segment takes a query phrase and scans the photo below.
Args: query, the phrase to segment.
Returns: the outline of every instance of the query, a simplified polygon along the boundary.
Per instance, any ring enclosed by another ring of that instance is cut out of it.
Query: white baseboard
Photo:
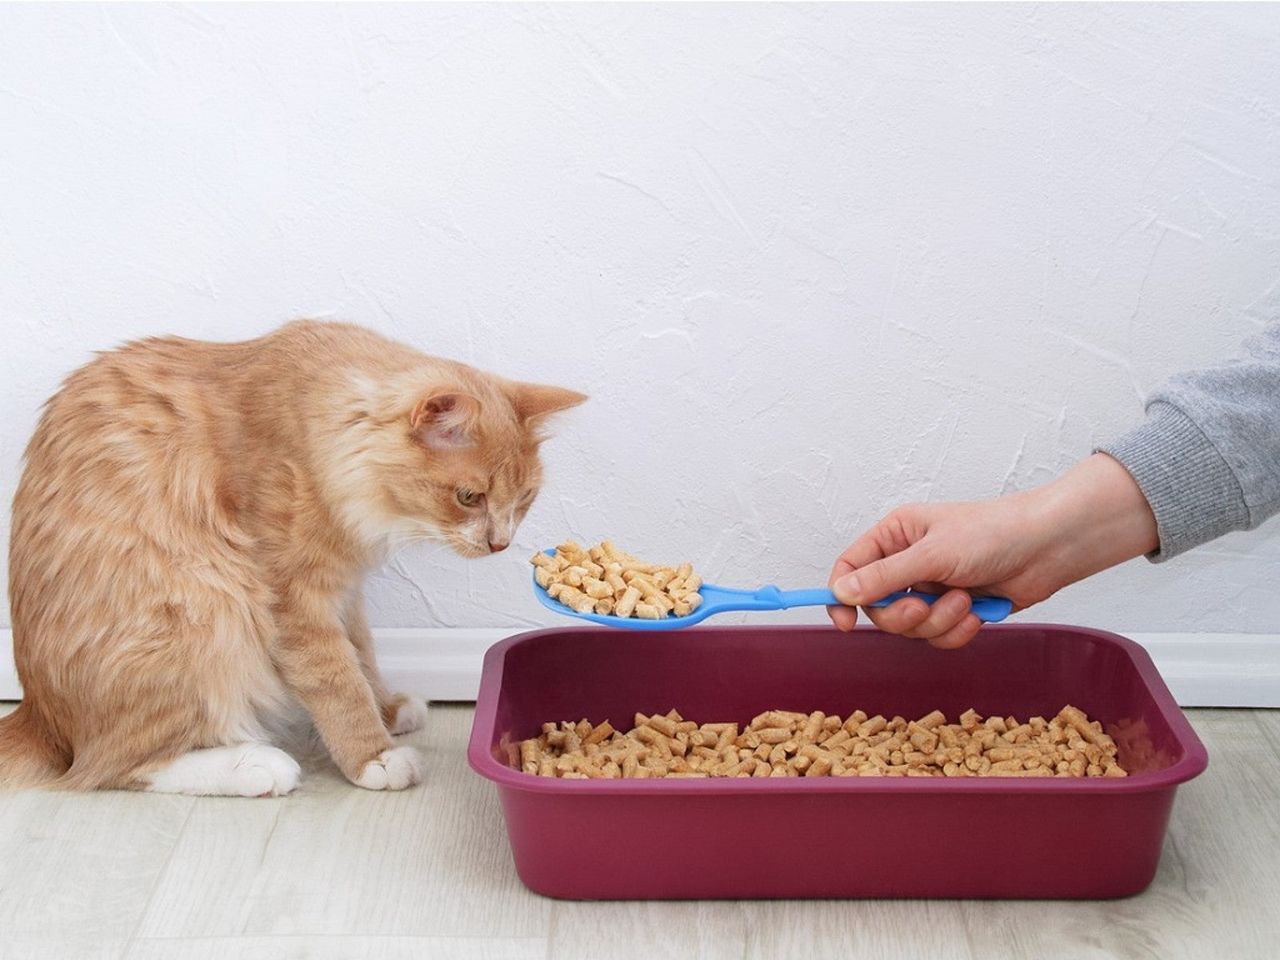
[[[397,691],[419,695],[428,700],[447,701],[471,701],[476,700],[483,656],[490,646],[510,636],[525,631],[521,629],[483,628],[383,628],[374,631],[379,666],[389,686]]]
[[[1280,634],[1147,633],[1129,635],[1148,650],[1178,702],[1184,706],[1221,707],[1280,707]],[[497,628],[406,628],[375,630],[380,667],[392,688],[430,700],[465,701],[475,700],[483,654],[495,642],[522,631]],[[0,700],[18,700],[22,693],[13,668],[11,630],[0,629]]]
[[[522,630],[459,628],[385,628],[374,631],[379,665],[388,683],[396,690],[417,695],[429,700],[466,701],[475,699],[484,652],[493,644]],[[14,667],[12,649],[12,630],[0,628],[0,701],[21,699],[21,689]]]

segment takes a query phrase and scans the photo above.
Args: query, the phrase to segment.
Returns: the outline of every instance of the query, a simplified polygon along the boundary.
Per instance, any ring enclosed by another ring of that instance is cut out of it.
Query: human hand
[[[844,605],[827,608],[835,626],[850,631],[857,621],[856,606],[910,587],[942,595],[933,605],[908,597],[883,608],[865,610],[876,626],[886,631],[929,640],[937,648],[957,648],[971,641],[981,623],[971,611],[970,591],[1010,598],[1018,611],[1046,599],[1062,587],[1131,558],[1156,549],[1158,541],[1155,519],[1140,489],[1122,465],[1105,454],[1095,454],[1052,483],[1036,489],[983,502],[910,505],[896,509],[855,541],[836,561],[828,583]]]

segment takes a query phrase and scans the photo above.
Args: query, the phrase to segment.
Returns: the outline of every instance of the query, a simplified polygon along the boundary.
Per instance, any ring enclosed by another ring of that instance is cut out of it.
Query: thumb
[[[836,581],[832,588],[837,598],[844,604],[853,606],[874,602],[894,592],[903,590],[915,583],[936,579],[936,575],[927,553],[918,543],[900,552],[871,563],[848,574]]]

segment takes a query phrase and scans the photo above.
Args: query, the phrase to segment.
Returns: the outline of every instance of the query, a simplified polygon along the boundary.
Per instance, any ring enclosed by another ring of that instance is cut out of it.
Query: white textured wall
[[[523,554],[566,533],[614,539],[648,556],[693,559],[722,583],[820,584],[837,549],[883,512],[904,499],[979,497],[1044,481],[1140,416],[1140,396],[1174,369],[1220,358],[1280,307],[1280,14],[1273,8],[1114,6],[856,6],[265,7],[0,7],[0,496],[9,502],[40,402],[92,351],[144,333],[242,339],[296,315],[343,317],[504,374],[566,383],[594,394],[546,448],[550,483],[509,555],[470,563],[434,549],[406,554],[370,583],[375,624],[506,626],[549,621],[527,594]],[[1274,632],[1280,615],[1280,527],[1273,525],[1158,568],[1141,561],[1068,591],[1042,609],[1046,617],[1133,630]]]

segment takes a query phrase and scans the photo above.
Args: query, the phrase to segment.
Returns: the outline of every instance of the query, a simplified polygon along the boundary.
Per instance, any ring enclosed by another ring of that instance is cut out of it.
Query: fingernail
[[[860,591],[860,585],[856,574],[850,573],[836,581],[833,591],[839,599],[846,604],[851,605],[858,603],[861,598]]]

